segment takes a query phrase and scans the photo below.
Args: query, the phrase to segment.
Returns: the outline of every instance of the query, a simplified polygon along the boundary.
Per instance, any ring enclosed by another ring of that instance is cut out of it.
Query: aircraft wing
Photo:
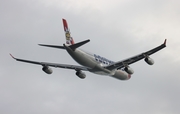
[[[153,54],[158,51],[164,48],[165,46],[166,48],[166,38],[164,42],[164,43],[159,46],[148,51],[135,56],[129,58],[118,62],[115,62],[115,63],[105,67],[106,68],[110,70],[116,69],[120,69],[126,66],[127,65],[129,65],[138,61],[149,56],[149,55]]]
[[[73,65],[61,64],[54,63],[42,62],[32,61],[28,60],[20,59],[14,57],[10,54],[12,58],[18,61],[23,62],[34,64],[39,65],[45,66],[49,66],[57,68],[74,69],[72,70],[81,70],[88,71],[89,68],[87,67]]]

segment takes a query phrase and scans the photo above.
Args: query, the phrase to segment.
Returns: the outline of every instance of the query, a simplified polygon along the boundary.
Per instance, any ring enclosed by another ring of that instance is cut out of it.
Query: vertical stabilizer
[[[65,33],[66,40],[66,44],[69,45],[73,45],[74,43],[74,41],[70,34],[70,31],[68,27],[67,21],[64,19],[62,19]]]

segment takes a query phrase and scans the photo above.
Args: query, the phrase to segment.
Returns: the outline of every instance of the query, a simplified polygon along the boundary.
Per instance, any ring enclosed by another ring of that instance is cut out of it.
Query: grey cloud
[[[180,65],[179,59],[179,24],[178,20],[180,15],[178,14],[179,8],[177,7],[178,1],[171,2],[162,0],[145,2],[140,0],[136,2],[133,1],[120,4],[117,1],[106,9],[99,10],[91,7],[79,9],[72,8],[73,6],[66,9],[63,7],[51,5],[48,6],[40,1],[7,0],[9,1],[0,1],[0,32],[1,46],[0,50],[1,54],[0,65],[0,113],[4,114],[45,113],[102,113],[106,114],[113,113],[115,114],[120,113],[128,114],[133,113],[162,113],[167,114],[172,113],[177,114],[180,112],[178,99],[180,92],[178,88],[180,87],[179,82],[178,70]],[[58,69],[53,68],[54,73],[51,75],[47,75],[41,70],[41,66],[27,64],[14,61],[8,54],[11,53],[18,57],[23,58],[42,61],[63,63],[68,64],[76,64],[65,51],[61,50],[38,47],[37,43],[63,44],[64,40],[64,34],[61,19],[66,18],[68,22],[75,41],[80,41],[86,39],[91,39],[91,42],[84,46],[84,49],[101,55],[116,61],[126,58],[150,49],[162,43],[165,37],[168,37],[166,48],[152,56],[155,61],[155,65],[149,67],[143,60],[130,66],[136,71],[131,80],[125,81],[121,81],[105,76],[101,76],[93,74],[87,72],[87,78],[82,80],[75,76],[75,72],[70,70]]]

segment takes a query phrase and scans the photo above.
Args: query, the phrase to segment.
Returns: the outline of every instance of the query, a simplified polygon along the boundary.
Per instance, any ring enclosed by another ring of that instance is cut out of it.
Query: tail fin
[[[67,21],[64,19],[62,19],[65,33],[66,40],[66,44],[69,45],[73,45],[74,43],[74,41],[70,34],[70,31],[68,27]]]

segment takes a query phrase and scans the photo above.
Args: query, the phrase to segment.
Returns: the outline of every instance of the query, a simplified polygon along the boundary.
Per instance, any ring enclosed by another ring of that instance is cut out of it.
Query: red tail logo
[[[70,31],[68,27],[67,21],[65,19],[61,19],[63,20],[64,32],[65,30],[66,43],[67,44],[71,45],[74,44],[74,41],[70,34]]]

